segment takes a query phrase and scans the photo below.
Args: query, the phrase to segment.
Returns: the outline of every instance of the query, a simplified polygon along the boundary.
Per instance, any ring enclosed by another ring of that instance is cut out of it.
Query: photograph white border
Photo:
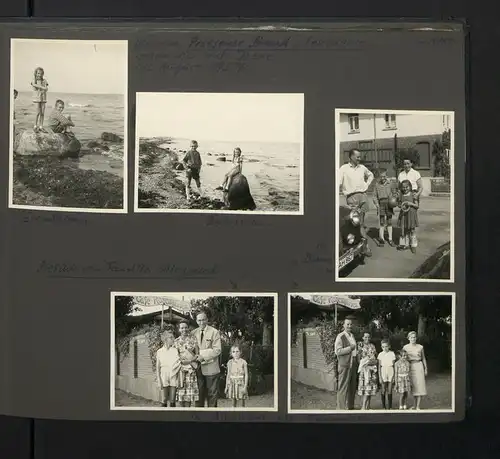
[[[168,412],[191,412],[195,413],[206,412],[278,412],[278,300],[278,294],[270,292],[186,292],[179,291],[161,292],[134,292],[112,291],[110,294],[110,411],[147,411],[167,413]],[[116,366],[115,351],[115,297],[120,296],[144,296],[163,297],[171,295],[182,295],[208,296],[249,297],[270,297],[274,299],[274,319],[273,328],[274,364],[274,391],[273,395],[274,399],[273,407],[229,407],[225,408],[221,407],[172,407],[139,407],[135,406],[131,407],[115,405],[115,370]]]
[[[335,184],[334,188],[335,204],[335,232],[333,240],[335,248],[335,253],[334,278],[336,282],[399,282],[432,283],[454,283],[455,279],[455,112],[442,110],[394,110],[389,108],[385,109],[362,109],[336,108],[334,111],[335,135]],[[339,215],[340,205],[338,187],[338,173],[340,166],[340,144],[341,142],[339,129],[340,125],[340,113],[345,114],[384,114],[388,113],[395,114],[409,114],[434,115],[438,114],[450,116],[450,127],[451,133],[450,137],[451,151],[451,156],[449,160],[450,166],[450,275],[450,279],[430,279],[408,278],[381,278],[359,277],[340,277],[338,268],[339,258],[339,246],[338,241],[340,228],[339,227]]]
[[[429,414],[444,414],[455,413],[456,361],[456,292],[397,292],[393,291],[387,292],[315,292],[289,292],[287,295],[287,356],[288,360],[287,369],[287,414],[333,415],[340,414],[365,415],[380,414],[378,415],[396,414],[422,415]],[[292,336],[291,323],[291,296],[312,295],[335,295],[339,296],[344,295],[369,296],[450,296],[452,300],[451,314],[452,316],[452,354],[451,377],[452,382],[451,395],[451,409],[439,409],[407,410],[400,411],[399,409],[385,410],[302,410],[292,409],[291,391],[291,377],[292,373],[291,368],[291,340]]]
[[[135,149],[134,172],[134,212],[139,213],[168,213],[201,214],[236,215],[245,215],[254,216],[258,215],[275,216],[302,216],[305,214],[304,203],[305,180],[304,173],[305,114],[305,94],[300,92],[294,93],[267,93],[257,92],[256,94],[302,95],[302,128],[300,152],[299,167],[299,211],[246,211],[228,210],[206,209],[179,209],[157,208],[139,208],[139,149],[140,137],[137,132],[138,116],[136,112],[135,131]],[[193,94],[197,92],[174,92],[167,91],[163,92],[136,92],[136,108],[138,99],[141,94]],[[207,92],[211,94],[254,94],[246,92],[235,93]]]
[[[129,49],[128,44],[128,40],[89,40],[65,39],[11,38],[10,43],[10,77],[9,132],[9,175],[8,208],[12,209],[33,210],[48,212],[67,212],[90,213],[123,214],[128,213],[128,59]],[[35,42],[39,42],[64,43],[68,42],[91,43],[97,43],[119,44],[124,45],[125,59],[125,66],[123,73],[125,80],[124,107],[124,127],[123,150],[123,207],[120,209],[111,209],[93,208],[37,206],[18,204],[13,204],[13,168],[14,126],[14,97],[13,99],[15,58],[13,50],[15,42]]]

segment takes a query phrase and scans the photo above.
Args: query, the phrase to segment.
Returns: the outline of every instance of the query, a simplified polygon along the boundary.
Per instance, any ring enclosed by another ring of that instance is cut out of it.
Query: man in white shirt
[[[360,213],[360,227],[362,237],[367,238],[365,222],[365,213],[369,210],[367,194],[367,191],[374,178],[374,174],[370,171],[364,165],[360,164],[361,158],[361,154],[358,150],[354,149],[349,152],[349,162],[340,167],[338,177],[340,189],[341,193],[345,196],[347,206],[358,208]],[[365,249],[365,256],[371,256],[371,251],[367,243]]]
[[[414,195],[418,201],[423,190],[422,181],[420,173],[414,169],[413,170],[413,165],[411,159],[404,159],[403,164],[403,169],[398,176],[398,185],[400,185],[404,180],[408,180],[411,184]]]
[[[343,325],[344,331],[338,334],[335,341],[334,347],[338,362],[337,406],[337,410],[350,410],[354,409],[354,403],[357,386],[357,344],[352,331],[352,319],[346,318]]]

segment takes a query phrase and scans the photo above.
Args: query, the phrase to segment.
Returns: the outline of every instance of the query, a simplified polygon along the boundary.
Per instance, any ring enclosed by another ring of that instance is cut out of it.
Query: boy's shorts
[[[394,213],[393,209],[388,205],[389,200],[387,199],[380,199],[379,202],[379,215],[382,219],[382,217],[387,217],[385,218],[390,219],[393,217]]]
[[[186,170],[186,176],[188,179],[192,179],[196,181],[199,181],[200,177],[200,170],[196,168],[188,167]]]

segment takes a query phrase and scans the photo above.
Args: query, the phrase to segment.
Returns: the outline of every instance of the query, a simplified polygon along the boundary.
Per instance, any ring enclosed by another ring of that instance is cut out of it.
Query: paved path
[[[303,385],[299,383],[292,381],[291,396],[291,403],[292,409],[301,410],[334,410],[336,407],[336,393],[323,390]],[[427,378],[427,391],[428,395],[422,399],[421,405],[421,409],[452,409],[452,386],[450,374],[439,374]],[[377,395],[372,398],[371,405],[372,409],[382,409],[381,396]],[[398,408],[399,395],[393,394],[393,409]],[[359,409],[361,405],[361,397],[356,395],[355,408]],[[408,402],[410,406],[414,403],[410,394]]]
[[[354,267],[350,272],[346,271],[346,277],[367,278],[408,278],[419,265],[425,261],[441,245],[450,241],[450,199],[446,197],[422,197],[418,215],[420,227],[416,230],[419,244],[416,255],[409,251],[400,252],[390,246],[378,247],[372,238],[378,237],[378,218],[370,197],[371,210],[366,214],[366,223],[368,227],[369,243],[373,253],[372,258],[367,258],[365,264]],[[393,218],[394,232],[394,239],[397,244],[399,236],[399,231],[397,227],[397,215]],[[344,203],[344,198],[340,197],[340,202]]]
[[[117,389],[115,392],[115,400],[116,406],[153,407],[161,406],[161,404],[126,392]],[[274,404],[273,392],[260,395],[252,396],[246,401],[246,407],[272,408]],[[220,399],[218,405],[219,407],[226,408],[232,407],[232,402],[225,399]]]

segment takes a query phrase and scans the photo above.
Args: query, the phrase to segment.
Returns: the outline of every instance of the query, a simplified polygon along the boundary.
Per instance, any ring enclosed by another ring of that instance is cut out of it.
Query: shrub
[[[440,141],[435,141],[433,145],[433,149],[432,153],[434,161],[434,176],[439,177],[443,177],[449,180],[451,170],[449,162],[449,158],[447,150],[451,149],[451,134],[449,130],[443,133]]]
[[[257,395],[265,393],[268,389],[265,380],[265,376],[274,374],[274,350],[272,346],[252,345],[248,342],[243,341],[239,341],[238,344],[241,348],[242,356],[248,363],[249,377],[249,384],[248,391],[249,395]],[[231,347],[236,341],[224,343],[223,345],[220,359],[221,363],[221,375],[219,383],[219,390],[220,396],[224,396],[224,391],[227,374],[227,363],[230,358],[230,351]]]

